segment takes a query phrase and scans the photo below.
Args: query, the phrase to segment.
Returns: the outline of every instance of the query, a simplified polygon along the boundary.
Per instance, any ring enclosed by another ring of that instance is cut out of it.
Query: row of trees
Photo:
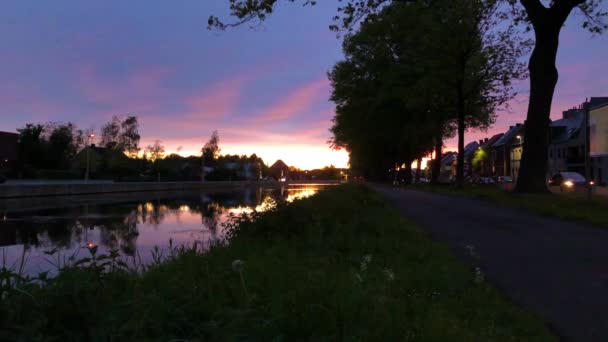
[[[509,30],[503,30],[504,26],[511,28],[518,27],[534,32],[534,46],[528,65],[530,80],[530,95],[526,123],[526,137],[516,190],[523,192],[547,191],[545,183],[550,115],[553,96],[558,77],[556,62],[560,32],[575,8],[582,13],[581,27],[593,33],[600,33],[608,28],[605,19],[608,15],[602,8],[603,0],[458,0],[451,5],[442,0],[343,0],[334,19],[335,23],[329,27],[336,32],[352,32],[362,20],[362,29],[386,15],[386,7],[437,8],[434,25],[424,25],[424,33],[433,36],[449,22],[453,28],[453,34],[448,34],[444,40],[434,40],[429,48],[442,50],[443,45],[459,45],[468,40],[482,42],[482,46],[493,46],[484,42],[487,36],[499,37],[494,30],[503,31],[512,42],[519,41],[511,34],[524,34]],[[237,21],[227,23],[212,15],[208,21],[209,27],[223,29],[248,23],[264,21],[275,9],[280,0],[228,0],[231,14]],[[484,110],[468,110],[465,99],[464,83],[460,92],[455,97],[457,103],[447,106],[455,108],[459,137],[463,133],[467,120],[466,116],[476,116]],[[426,96],[424,92],[411,93],[408,88],[406,95],[410,99],[420,96],[420,101],[429,103],[428,113],[434,112],[436,100],[443,105],[444,93],[432,92]],[[508,44],[499,45],[500,51],[485,50],[485,54],[500,54],[500,58],[517,59],[521,50]],[[398,21],[388,21],[389,25],[395,25],[395,33],[404,36],[423,31]],[[339,130],[334,129],[336,134],[335,145],[356,149],[368,149],[378,153],[384,153],[359,142],[356,147],[347,145]],[[490,109],[493,105],[483,105],[485,98],[489,94],[490,102],[501,103],[500,99],[494,99],[492,93],[477,92],[481,99],[481,105],[471,101],[477,109]],[[390,157],[383,158],[382,165],[393,159],[390,155],[403,148],[399,146],[384,146]],[[443,81],[455,80],[459,83],[464,80],[462,74],[446,74]],[[468,57],[454,60],[463,70],[471,70],[466,68]],[[282,0],[286,2],[299,2],[304,5],[315,5],[317,1],[303,0]],[[453,133],[454,128],[444,124],[442,128],[445,137]],[[419,72],[423,74],[435,69],[424,69],[434,64],[424,63]],[[414,36],[407,39],[417,45],[426,43]],[[387,86],[392,94],[402,92],[406,89]],[[465,48],[459,52],[460,57],[469,56],[472,51]],[[418,124],[411,122],[415,129],[408,131],[408,135],[417,135]],[[484,9],[495,9],[495,15],[488,17]],[[368,161],[355,158],[352,163],[358,165]],[[475,28],[470,39],[464,34],[471,28]],[[408,49],[418,50],[416,45],[407,45]],[[492,67],[494,63],[485,61],[485,65]],[[432,88],[432,84],[424,84],[426,89]],[[382,41],[385,37],[378,35],[377,40]],[[417,18],[403,16],[402,20]],[[339,99],[334,92],[333,98]],[[459,170],[460,180],[463,173]],[[486,27],[484,23],[493,24]],[[492,120],[481,120],[488,123]],[[476,54],[482,58],[484,54]]]
[[[94,129],[79,129],[74,123],[49,122],[45,123],[29,123],[17,130],[19,134],[18,143],[18,157],[17,172],[23,177],[70,177],[74,167],[74,161],[78,159],[77,155],[93,142],[94,134]],[[117,154],[125,153],[135,157],[139,148],[140,135],[137,116],[129,116],[123,119],[115,116],[112,120],[103,126],[101,132],[101,143],[104,148],[111,150]]]
[[[386,7],[376,15],[368,17],[357,32],[346,36],[343,46],[345,59],[335,65],[329,76],[333,89],[331,98],[336,104],[336,114],[332,129],[334,147],[349,150],[352,169],[370,178],[385,178],[389,169],[405,164],[408,169],[413,161],[428,155],[434,149],[436,156],[432,180],[437,180],[440,157],[444,139],[457,135],[459,155],[456,182],[461,186],[464,178],[464,133],[469,128],[487,128],[494,122],[496,111],[515,95],[511,81],[525,76],[525,68],[519,59],[526,51],[528,43],[518,37],[515,27],[504,20],[499,4],[492,0],[438,0],[404,3],[394,3]]]
[[[115,116],[101,127],[98,147],[94,145],[95,137],[92,129],[86,130],[78,129],[74,123],[51,123],[37,124],[29,123],[19,129],[18,149],[19,161],[14,176],[22,178],[81,178],[84,174],[89,163],[90,177],[120,180],[199,180],[203,177],[207,180],[233,180],[256,179],[268,173],[268,167],[261,158],[256,156],[220,155],[219,134],[215,131],[201,149],[200,155],[185,157],[175,153],[167,155],[165,147],[160,139],[142,149],[140,145],[139,123],[136,116],[121,118]]]

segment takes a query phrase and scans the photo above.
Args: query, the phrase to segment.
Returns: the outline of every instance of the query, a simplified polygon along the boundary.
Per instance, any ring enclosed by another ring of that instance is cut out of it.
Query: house
[[[479,141],[479,147],[475,153],[472,163],[474,173],[481,177],[489,177],[494,176],[493,172],[491,154],[491,149],[492,145],[498,141],[504,134],[500,133],[492,136]]]
[[[525,131],[523,128],[516,136],[511,145],[509,154],[510,164],[510,174],[514,183],[516,184],[520,168],[523,151],[523,145],[525,137]]]
[[[447,152],[443,154],[441,159],[441,163],[439,175],[438,180],[441,183],[450,183],[454,178],[455,174],[455,170],[454,166],[457,159],[457,152]]]
[[[500,137],[491,147],[492,174],[497,177],[504,176],[511,176],[511,146],[519,140],[522,139],[523,124],[518,123],[514,126],[510,126],[509,130]]]
[[[0,171],[12,169],[15,165],[17,161],[18,155],[18,134],[9,132],[0,132]]]
[[[466,145],[464,149],[464,174],[465,178],[468,176],[472,175],[472,162],[475,155],[480,146],[480,145],[477,141],[473,141]]]
[[[597,101],[595,102],[589,101],[589,136],[590,146],[589,150],[590,154],[591,170],[591,175],[596,184],[602,185],[604,186],[608,184],[608,98],[599,98],[601,99],[605,99],[605,101]]]
[[[576,172],[585,175],[585,156],[586,150],[585,109],[581,106],[567,110],[563,112],[562,119],[554,121],[550,124],[550,143],[548,149],[548,173],[553,174],[564,171]]]

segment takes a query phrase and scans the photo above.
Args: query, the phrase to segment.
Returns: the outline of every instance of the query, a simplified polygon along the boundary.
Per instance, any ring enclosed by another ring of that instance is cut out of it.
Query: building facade
[[[592,179],[598,184],[604,186],[608,185],[608,102],[589,109],[590,154],[591,170]]]
[[[512,167],[511,162],[511,148],[514,143],[517,144],[518,140],[522,139],[523,125],[519,123],[514,126],[510,126],[509,130],[496,141],[491,147],[491,158],[493,175],[497,177],[511,176]]]
[[[490,138],[486,138],[479,142],[480,146],[474,157],[473,162],[473,172],[482,177],[490,177],[494,176],[493,166],[491,153],[492,149],[492,145],[496,143],[503,135],[503,132],[495,135]]]
[[[553,121],[550,126],[550,143],[548,147],[548,173],[549,175],[564,171],[577,172],[583,175],[585,174],[586,133],[585,126],[585,110],[583,105],[563,112],[562,119]]]
[[[521,134],[516,135],[516,138],[511,145],[510,154],[510,175],[514,183],[518,182],[517,181],[520,168],[523,151],[523,143],[525,138],[522,130]]]

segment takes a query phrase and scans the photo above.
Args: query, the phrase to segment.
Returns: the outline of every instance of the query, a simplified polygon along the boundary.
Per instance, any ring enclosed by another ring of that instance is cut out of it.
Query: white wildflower
[[[465,247],[467,250],[469,255],[473,258],[477,258],[479,257],[476,251],[474,246],[472,245],[465,245]]]
[[[361,262],[360,268],[362,272],[365,272],[367,269],[372,260],[372,255],[367,254],[369,255],[363,255],[363,259]]]
[[[355,277],[358,282],[361,283],[363,282],[363,278],[362,277],[359,273],[355,273]]]
[[[232,262],[232,269],[237,272],[241,272],[244,266],[244,261],[237,259]]]
[[[388,268],[385,268],[383,271],[384,275],[386,276],[387,280],[392,281],[395,279],[395,275],[392,269]]]
[[[479,283],[478,284],[484,281],[485,279],[484,273],[483,273],[479,267],[476,267],[474,271],[475,273],[475,277],[474,279],[475,283]]]

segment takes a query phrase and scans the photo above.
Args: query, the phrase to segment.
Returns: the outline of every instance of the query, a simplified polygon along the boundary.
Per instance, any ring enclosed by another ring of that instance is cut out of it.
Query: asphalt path
[[[371,186],[381,193],[409,219],[428,232],[433,239],[444,242],[459,256],[473,266],[481,268],[489,282],[503,291],[515,303],[536,314],[564,341],[608,341],[608,228],[570,222],[542,216],[525,211],[503,207],[484,201],[379,185]]]

